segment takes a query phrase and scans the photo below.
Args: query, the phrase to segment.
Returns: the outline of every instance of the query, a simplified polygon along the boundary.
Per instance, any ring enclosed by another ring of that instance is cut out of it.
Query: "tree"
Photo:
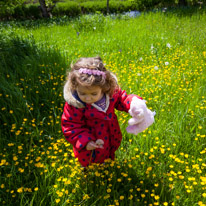
[[[39,0],[41,12],[42,12],[42,16],[47,18],[51,17],[51,14],[48,10],[48,8],[46,4],[45,0]]]
[[[109,0],[107,0],[107,14],[109,14]]]
[[[58,0],[39,0],[41,12],[42,12],[42,16],[46,18],[48,18],[52,17],[51,12],[54,7],[55,7],[56,3]]]

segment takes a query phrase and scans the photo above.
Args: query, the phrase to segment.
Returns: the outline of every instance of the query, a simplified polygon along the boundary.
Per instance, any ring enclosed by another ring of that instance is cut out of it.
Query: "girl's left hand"
[[[91,141],[87,143],[86,148],[88,150],[93,150],[99,148],[103,149],[103,146],[101,145],[96,144],[94,141]]]

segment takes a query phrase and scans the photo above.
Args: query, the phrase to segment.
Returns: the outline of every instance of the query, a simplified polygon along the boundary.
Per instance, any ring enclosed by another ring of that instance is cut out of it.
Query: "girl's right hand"
[[[88,150],[93,150],[99,148],[103,149],[103,146],[102,145],[98,145],[93,141],[91,141],[87,143],[86,148]]]

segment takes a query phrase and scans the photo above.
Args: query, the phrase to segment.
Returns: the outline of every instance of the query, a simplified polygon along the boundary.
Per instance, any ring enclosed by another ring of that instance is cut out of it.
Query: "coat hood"
[[[74,97],[70,88],[69,81],[67,81],[65,85],[64,84],[63,95],[65,100],[68,104],[73,106],[77,108],[84,108],[85,106],[84,104]],[[109,99],[110,99],[108,95],[106,95],[106,106],[107,104],[106,109],[107,109],[109,105]],[[117,78],[115,74],[111,73],[113,77],[114,77],[117,82],[118,82]],[[96,106],[92,104],[92,105],[96,107]]]
[[[77,108],[84,108],[85,106],[72,95],[72,91],[71,91],[69,86],[69,82],[67,81],[64,87],[63,92],[64,98],[65,100],[68,104],[73,106]]]

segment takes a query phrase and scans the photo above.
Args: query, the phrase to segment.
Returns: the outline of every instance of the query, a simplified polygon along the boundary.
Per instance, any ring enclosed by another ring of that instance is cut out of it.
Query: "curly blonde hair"
[[[71,91],[75,91],[78,85],[80,85],[85,87],[94,86],[100,86],[102,89],[102,91],[110,96],[112,96],[115,90],[115,89],[119,88],[116,77],[114,74],[106,69],[100,57],[90,57],[86,58],[80,58],[75,64],[71,64],[71,71],[69,71],[67,79],[69,82],[69,86],[71,90]],[[101,71],[105,73],[105,76],[101,75],[96,75],[78,72],[80,68],[86,68],[92,70],[97,70]]]

